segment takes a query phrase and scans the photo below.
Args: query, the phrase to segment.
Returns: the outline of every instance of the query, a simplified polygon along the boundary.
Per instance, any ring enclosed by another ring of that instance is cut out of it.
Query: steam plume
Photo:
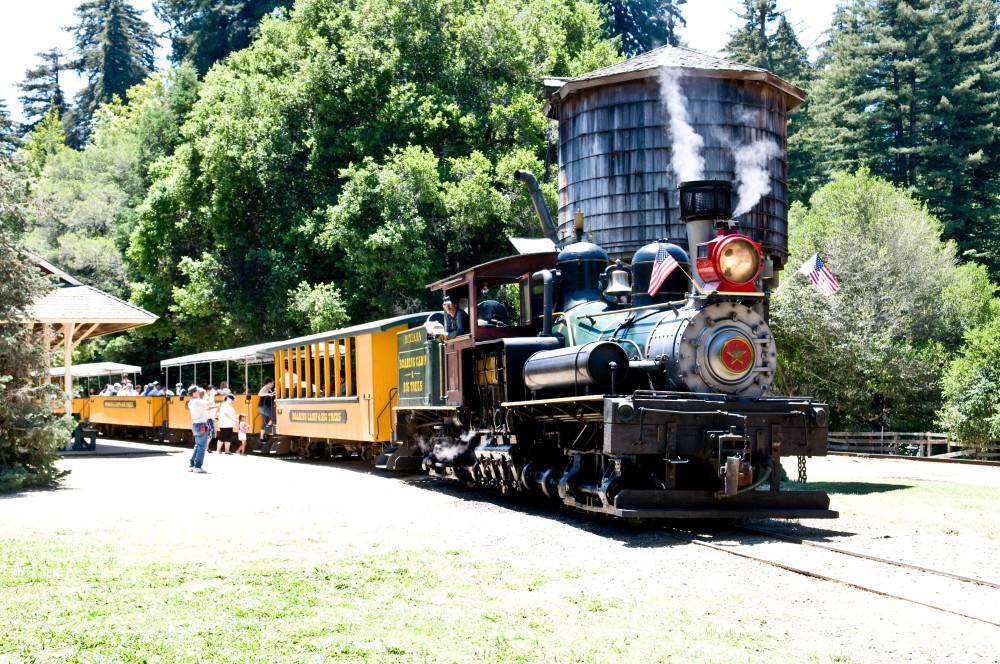
[[[469,450],[473,441],[477,435],[475,431],[467,431],[461,435],[458,440],[452,439],[439,439],[432,443],[428,443],[423,437],[419,439],[421,450],[425,452],[430,451],[424,447],[433,448],[433,456],[436,461],[443,463],[447,463],[452,461]]]
[[[703,138],[694,131],[689,122],[687,110],[687,101],[680,87],[680,75],[676,69],[667,67],[660,67],[661,96],[668,113],[672,140],[672,168],[680,181],[702,180],[704,171],[704,159],[700,153],[704,143]]]
[[[765,195],[771,191],[770,175],[767,168],[769,160],[779,154],[778,146],[772,141],[758,141],[734,150],[735,170],[739,196],[736,208],[733,212],[733,217],[746,213]]]

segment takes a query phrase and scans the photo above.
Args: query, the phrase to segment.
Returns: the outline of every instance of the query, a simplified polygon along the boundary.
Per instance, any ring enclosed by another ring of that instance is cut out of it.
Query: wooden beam
[[[330,369],[331,365],[330,360],[330,344],[327,340],[324,344],[324,369],[323,373],[324,379],[324,393],[327,397],[336,396],[338,395],[331,392],[331,378]]]
[[[313,346],[310,344],[303,347],[304,375],[303,396],[307,398],[312,397],[312,358]]]
[[[345,394],[348,396],[354,396],[354,390],[352,386],[353,370],[351,360],[352,348],[354,339],[349,337],[344,339],[345,343]]]

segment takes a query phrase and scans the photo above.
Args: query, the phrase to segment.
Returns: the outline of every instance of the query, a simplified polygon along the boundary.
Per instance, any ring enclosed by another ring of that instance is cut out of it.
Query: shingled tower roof
[[[612,65],[572,78],[546,78],[543,84],[548,101],[545,108],[546,115],[553,117],[552,109],[569,96],[582,89],[657,76],[660,69],[676,68],[684,70],[684,75],[756,81],[770,85],[784,93],[789,111],[801,105],[808,97],[805,91],[761,68],[724,59],[683,47],[664,46]]]

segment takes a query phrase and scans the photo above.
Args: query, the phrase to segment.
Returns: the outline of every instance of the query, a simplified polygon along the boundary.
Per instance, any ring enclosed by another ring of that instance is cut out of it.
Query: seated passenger
[[[457,336],[469,334],[469,322],[468,315],[459,307],[453,302],[451,297],[446,295],[443,299],[444,322],[446,338],[451,339]]]
[[[345,377],[342,372],[340,382],[338,393],[339,396],[347,396],[346,385],[346,381]],[[357,396],[357,386],[356,379],[352,378],[351,386],[352,390],[352,396]]]

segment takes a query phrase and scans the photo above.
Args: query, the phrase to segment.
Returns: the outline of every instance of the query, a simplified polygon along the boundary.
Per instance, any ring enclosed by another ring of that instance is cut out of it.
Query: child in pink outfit
[[[240,445],[238,452],[241,456],[246,454],[246,445],[248,434],[250,430],[248,423],[247,423],[245,414],[240,414],[238,422],[238,438]]]

